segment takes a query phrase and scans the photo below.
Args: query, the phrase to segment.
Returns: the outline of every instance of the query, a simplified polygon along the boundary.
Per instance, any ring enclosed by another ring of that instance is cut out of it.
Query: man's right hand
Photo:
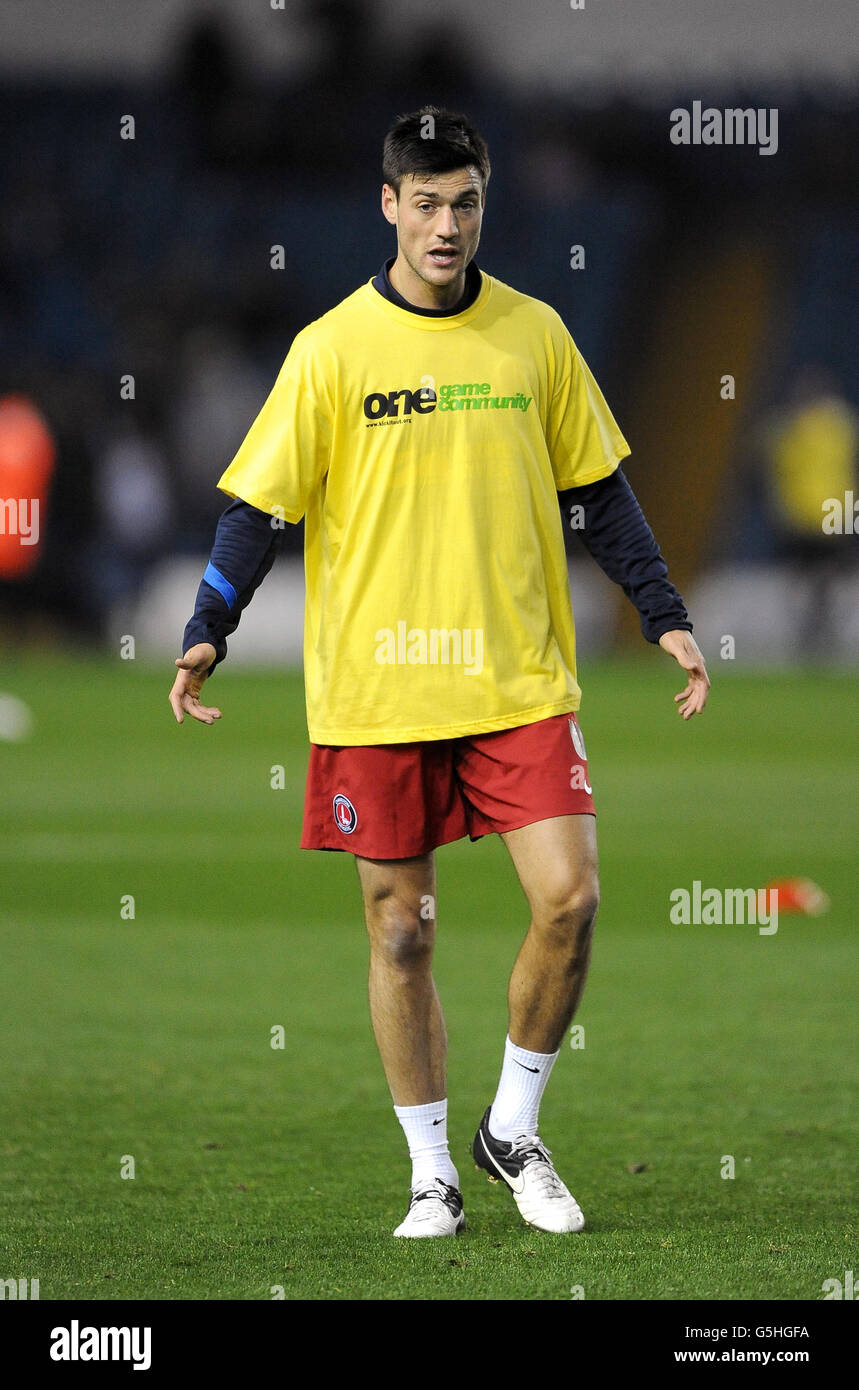
[[[201,706],[199,696],[203,683],[217,655],[214,646],[209,643],[200,643],[189,649],[182,657],[175,660],[178,673],[169,696],[176,720],[180,725],[184,720],[184,714],[188,713],[200,722],[211,725],[215,719],[221,718],[221,712],[218,708]]]

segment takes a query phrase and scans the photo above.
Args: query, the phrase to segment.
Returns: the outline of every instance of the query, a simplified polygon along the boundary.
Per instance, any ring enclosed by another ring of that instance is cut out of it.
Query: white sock
[[[500,1080],[489,1118],[489,1131],[496,1138],[510,1143],[522,1134],[537,1135],[540,1102],[554,1063],[560,1052],[543,1054],[526,1050],[513,1044],[508,1034],[506,1039],[503,1065]]]
[[[447,1098],[423,1105],[406,1107],[393,1106],[405,1134],[412,1163],[412,1187],[425,1180],[437,1177],[458,1188],[460,1179],[450,1156],[447,1135]]]

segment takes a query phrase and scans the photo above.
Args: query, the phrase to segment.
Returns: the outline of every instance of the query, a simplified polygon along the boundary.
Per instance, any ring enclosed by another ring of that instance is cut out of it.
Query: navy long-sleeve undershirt
[[[591,484],[568,490],[566,496],[572,506],[581,506],[585,525],[575,531],[592,557],[609,578],[619,585],[638,611],[643,635],[650,643],[656,643],[663,633],[675,629],[693,630],[681,595],[669,580],[666,563],[634,493],[622,469],[618,467],[612,474]]]
[[[210,560],[198,590],[194,614],[186,626],[183,641],[183,653],[202,641],[214,645],[217,655],[208,672],[227,656],[227,639],[237,628],[242,612],[270,570],[282,543],[285,523],[237,498],[228,506],[219,519]]]
[[[621,588],[639,612],[643,636],[654,644],[664,632],[675,629],[693,630],[681,596],[668,579],[666,563],[625,475],[619,467],[608,478],[565,492],[565,500],[583,508],[584,526],[576,532],[600,568]],[[210,561],[198,591],[195,611],[185,630],[183,652],[200,642],[212,643],[217,657],[210,670],[227,656],[227,639],[237,628],[241,614],[272,565],[280,547],[283,523],[274,523],[270,515],[237,498],[226,509],[219,520]]]

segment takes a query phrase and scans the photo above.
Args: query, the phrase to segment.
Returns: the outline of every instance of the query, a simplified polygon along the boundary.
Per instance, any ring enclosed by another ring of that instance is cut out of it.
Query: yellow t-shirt
[[[593,377],[555,310],[483,273],[480,292],[473,304],[457,315],[429,318],[390,303],[368,282],[296,336],[270,395],[219,485],[224,492],[291,523],[306,515],[304,663],[308,730],[314,744],[357,745],[436,740],[518,726],[579,708],[573,621],[558,491],[609,475],[630,451]]]

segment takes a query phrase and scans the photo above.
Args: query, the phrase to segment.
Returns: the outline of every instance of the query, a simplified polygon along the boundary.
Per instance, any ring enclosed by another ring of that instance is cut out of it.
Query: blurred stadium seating
[[[855,235],[859,116],[855,94],[794,75],[780,84],[724,74],[704,87],[687,73],[655,95],[615,81],[595,99],[593,88],[504,84],[488,53],[469,41],[470,5],[461,6],[460,42],[433,48],[432,32],[420,30],[395,62],[367,71],[389,8],[319,3],[304,8],[310,58],[281,74],[255,57],[224,17],[201,19],[190,5],[168,52],[137,71],[106,78],[103,64],[16,68],[8,56],[0,100],[0,305],[0,392],[23,392],[36,402],[58,439],[57,471],[39,564],[23,582],[0,584],[0,620],[19,631],[56,629],[99,643],[134,622],[159,652],[175,651],[182,630],[174,614],[189,607],[222,502],[214,484],[247,428],[298,328],[373,275],[394,244],[378,209],[380,145],[389,118],[430,99],[466,109],[489,139],[494,164],[480,262],[489,272],[555,305],[585,353],[632,444],[631,479],[705,631],[725,625],[721,614],[706,615],[713,596],[743,591],[751,641],[738,644],[737,658],[797,656],[788,628],[796,570],[766,568],[780,557],[754,445],[761,422],[779,405],[799,364],[815,362],[832,373],[846,402],[859,408],[859,364],[853,329],[859,308],[859,244]],[[763,158],[749,148],[675,147],[669,142],[667,113],[701,95],[714,105],[778,105],[781,135],[777,157]],[[630,636],[634,623],[579,565],[577,542],[567,537],[579,585],[611,606],[591,634],[598,649]],[[716,255],[727,246],[736,251],[706,304],[704,286]],[[720,402],[714,370],[737,373],[736,401]],[[834,660],[853,660],[857,649],[848,625],[837,640]],[[290,530],[283,566],[300,563],[301,527]],[[843,578],[845,612],[856,608],[856,568]],[[586,269],[570,269],[572,245],[585,247]],[[270,247],[285,247],[285,270],[271,270]],[[120,139],[121,118],[134,114],[135,140]],[[151,597],[171,596],[159,628]],[[263,655],[257,643],[236,641],[236,654]],[[136,505],[146,543],[130,540]],[[285,592],[300,593],[300,575],[284,573]],[[122,399],[120,381],[134,376],[134,399]],[[711,364],[705,345],[721,344]]]

